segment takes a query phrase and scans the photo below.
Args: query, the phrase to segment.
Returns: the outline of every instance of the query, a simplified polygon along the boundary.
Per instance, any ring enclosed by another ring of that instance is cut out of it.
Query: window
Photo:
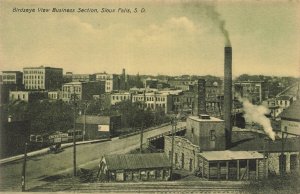
[[[190,159],[189,166],[189,171],[192,171],[193,169],[193,159]]]
[[[191,131],[193,135],[194,133],[194,128],[192,126]]]
[[[216,137],[215,130],[210,130],[210,141],[215,141]]]
[[[182,163],[181,167],[184,168],[184,153],[182,153],[181,161]]]

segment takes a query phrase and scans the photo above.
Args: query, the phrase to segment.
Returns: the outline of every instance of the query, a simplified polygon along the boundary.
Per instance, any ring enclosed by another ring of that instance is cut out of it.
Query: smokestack
[[[198,116],[200,115],[198,114],[206,114],[206,106],[205,95],[206,97],[205,87],[206,81],[203,79],[198,79],[196,84],[194,88],[195,97],[193,109],[193,115]]]
[[[232,47],[228,46],[225,46],[224,51],[225,51],[224,62],[224,111],[225,129],[226,143],[226,147],[229,148],[231,144],[232,125],[231,121],[232,101]]]

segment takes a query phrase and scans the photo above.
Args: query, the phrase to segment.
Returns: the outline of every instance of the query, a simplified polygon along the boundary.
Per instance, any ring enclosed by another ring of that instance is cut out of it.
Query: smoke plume
[[[259,124],[262,125],[265,132],[274,142],[275,139],[275,134],[272,128],[270,120],[264,115],[268,113],[269,113],[269,109],[261,105],[254,105],[247,99],[243,99],[239,97],[239,101],[243,103],[243,107],[245,114],[245,119],[250,122],[254,122]]]
[[[224,36],[225,40],[225,45],[227,46],[231,46],[231,44],[228,31],[225,27],[226,22],[225,21],[221,16],[216,10],[214,5],[206,5],[205,7],[206,15],[217,25],[221,32]]]

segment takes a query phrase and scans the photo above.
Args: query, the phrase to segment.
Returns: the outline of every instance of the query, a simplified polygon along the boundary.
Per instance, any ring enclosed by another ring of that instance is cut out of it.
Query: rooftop
[[[206,160],[211,161],[229,160],[233,160],[250,159],[263,159],[263,154],[261,154],[256,151],[234,151],[226,150],[224,151],[212,151],[199,153],[199,155],[206,159]]]
[[[22,69],[58,69],[62,70],[62,68],[50,67],[44,66],[41,66],[37,67],[25,67]]]
[[[267,140],[264,139],[265,135],[260,137],[250,138],[238,141],[233,143],[233,147],[229,150],[236,151],[252,151],[265,152],[263,151],[272,152],[281,152],[282,148],[282,143],[281,139],[276,139],[275,141]],[[299,152],[300,150],[300,143],[299,138],[287,138],[285,141],[284,146],[283,148],[284,152],[295,152],[293,151]]]
[[[281,96],[280,96],[275,99],[278,100],[289,100],[294,97],[286,95],[285,95]]]
[[[163,153],[147,153],[145,154],[128,154],[112,155],[108,155],[104,156],[107,165],[109,170],[134,169],[157,168],[161,168],[166,167],[170,168],[171,167],[170,162],[166,155]]]
[[[84,119],[84,116],[80,116],[76,119],[76,123],[82,123],[86,122],[86,124],[105,124],[109,125],[110,123],[110,117],[108,116],[98,116],[90,115],[86,115]]]
[[[281,119],[288,119],[286,120],[290,119],[300,121],[300,101],[298,100],[293,103],[286,109],[280,114]]]
[[[218,118],[210,116],[210,119],[202,119],[201,117],[197,116],[190,116],[187,118],[189,118],[193,120],[203,122],[204,121],[208,122],[206,121],[215,122],[222,122],[225,121]]]

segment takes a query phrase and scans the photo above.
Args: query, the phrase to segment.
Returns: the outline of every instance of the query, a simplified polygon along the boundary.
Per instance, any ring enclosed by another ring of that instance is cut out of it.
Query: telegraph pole
[[[73,168],[74,172],[73,173],[75,178],[76,174],[76,101],[75,86],[73,88],[73,95],[74,111],[74,121],[73,136]]]
[[[142,148],[143,150],[143,145],[142,147],[143,141],[143,130],[144,124],[142,123],[140,137],[140,153],[144,152],[143,151]]]
[[[27,145],[29,144],[25,143],[24,158],[23,162],[22,175],[22,192],[25,192],[26,188],[25,186],[26,174],[26,167],[27,153]]]
[[[174,142],[176,127],[176,121],[174,117],[171,122],[172,128],[172,140],[171,155],[171,168],[170,177],[172,181],[173,179],[172,175],[173,173],[173,169],[174,163],[173,165],[174,151]]]

